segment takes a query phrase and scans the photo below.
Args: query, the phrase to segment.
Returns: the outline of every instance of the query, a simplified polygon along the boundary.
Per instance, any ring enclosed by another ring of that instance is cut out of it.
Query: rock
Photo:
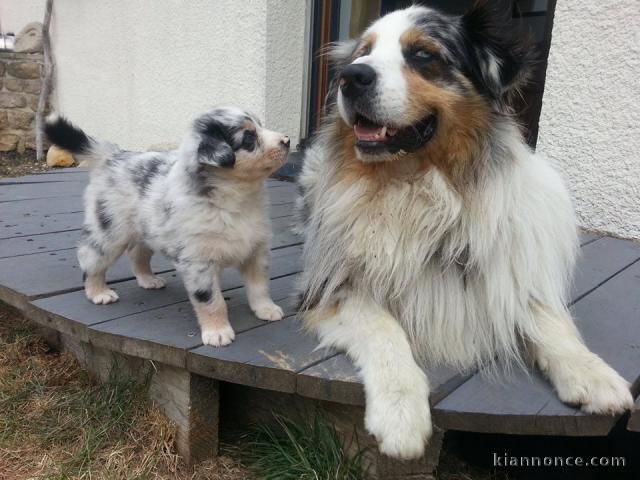
[[[37,79],[39,80],[24,80],[24,92],[26,93],[39,95],[41,91],[42,84],[41,80]]]
[[[0,134],[0,152],[6,152],[16,150],[18,144],[19,138],[17,135],[9,134]]]
[[[5,79],[5,85],[7,90],[14,92],[22,92],[24,87],[23,82],[25,81],[20,79],[9,77]]]
[[[35,116],[34,112],[15,110],[7,112],[9,124],[10,124],[11,128],[19,130],[30,130],[32,127],[32,122]]]
[[[0,92],[0,108],[20,108],[25,107],[27,103],[24,95],[20,93],[8,92]]]
[[[38,108],[39,99],[39,95],[26,95],[27,99],[27,102],[32,111],[36,112]]]
[[[7,65],[7,72],[14,77],[25,79],[37,79],[41,78],[42,72],[42,65],[36,62],[12,62]]]
[[[14,51],[17,52],[34,53],[43,51],[43,35],[42,31],[43,27],[42,23],[38,22],[32,22],[25,26],[16,37],[14,45]]]
[[[0,111],[0,132],[8,127],[8,121],[7,112],[5,111]]]
[[[47,153],[46,162],[48,166],[53,167],[70,167],[74,165],[74,159],[71,153],[56,146],[52,145],[49,149]]]

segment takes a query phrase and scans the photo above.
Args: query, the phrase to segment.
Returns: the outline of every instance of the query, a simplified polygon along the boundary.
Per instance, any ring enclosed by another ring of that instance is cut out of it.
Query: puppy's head
[[[350,130],[357,155],[363,161],[394,160],[398,153],[416,152],[433,143],[438,136],[445,136],[449,145],[456,145],[455,133],[469,137],[468,129],[485,126],[491,114],[503,111],[510,95],[525,79],[532,53],[523,46],[521,39],[507,29],[498,7],[489,6],[489,0],[480,0],[464,16],[451,16],[423,6],[414,6],[388,14],[371,25],[359,39],[338,45],[331,54],[336,65],[337,76],[333,86],[339,114]],[[441,151],[446,157],[449,152]]]
[[[282,166],[286,159],[290,144],[289,136],[263,128],[258,118],[249,112],[234,106],[218,106],[196,118],[182,146],[182,154],[201,169],[212,170],[218,175],[239,180],[255,181],[265,178]]]

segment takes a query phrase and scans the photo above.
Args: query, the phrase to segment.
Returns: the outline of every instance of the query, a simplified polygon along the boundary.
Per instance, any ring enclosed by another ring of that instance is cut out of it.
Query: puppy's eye
[[[241,148],[246,150],[251,151],[255,148],[256,140],[257,139],[256,132],[252,130],[245,130],[242,141]]]
[[[423,49],[417,48],[412,51],[411,54],[412,57],[423,62],[425,62],[429,61],[433,59],[433,55],[425,50]]]

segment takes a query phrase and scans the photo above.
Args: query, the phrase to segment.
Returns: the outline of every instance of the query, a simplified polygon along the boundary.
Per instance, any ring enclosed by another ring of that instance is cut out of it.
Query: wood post
[[[148,394],[150,398],[177,427],[176,444],[177,451],[189,465],[217,456],[218,451],[219,403],[219,383],[215,380],[191,373],[184,369],[148,361],[108,350],[80,341],[68,335],[60,334],[60,342],[56,345],[72,353],[84,368],[100,382],[104,382],[108,380],[114,367],[118,369],[118,374],[133,378],[140,381],[150,381]]]

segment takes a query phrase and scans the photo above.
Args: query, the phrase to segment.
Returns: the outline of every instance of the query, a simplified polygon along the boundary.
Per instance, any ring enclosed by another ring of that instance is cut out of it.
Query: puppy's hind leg
[[[247,296],[250,307],[257,317],[262,320],[274,321],[282,319],[284,314],[282,308],[275,304],[271,298],[269,291],[269,278],[268,274],[269,264],[269,251],[267,245],[262,245],[239,267],[246,287]]]
[[[124,246],[115,247],[105,242],[100,241],[100,238],[86,233],[80,243],[77,254],[80,266],[85,276],[84,283],[86,297],[95,304],[107,304],[115,302],[119,299],[118,295],[114,290],[109,288],[106,283],[106,272],[111,265],[118,259],[124,250]]]
[[[142,243],[136,243],[129,246],[127,253],[130,263],[132,271],[136,278],[138,285],[145,289],[160,289],[166,286],[165,280],[155,275],[151,269],[150,262],[153,252],[152,250]]]
[[[589,350],[580,337],[568,311],[557,311],[547,306],[534,303],[532,307],[536,323],[530,327],[527,333],[527,340],[532,349],[536,361],[541,370],[545,373],[555,388],[560,399],[567,404],[580,405],[582,410],[588,413],[607,414],[620,414],[634,405],[628,382],[624,379],[600,357]]]

